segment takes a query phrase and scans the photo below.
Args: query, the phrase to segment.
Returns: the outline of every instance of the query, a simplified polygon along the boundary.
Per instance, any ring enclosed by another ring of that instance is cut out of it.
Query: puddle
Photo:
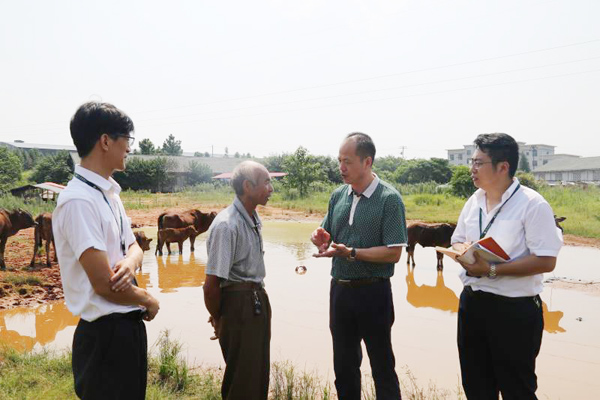
[[[271,352],[273,360],[290,360],[299,368],[319,371],[323,378],[333,380],[331,340],[328,325],[330,260],[312,258],[313,248],[308,239],[317,223],[279,222],[266,221],[264,228],[267,272],[266,287],[270,297],[273,311]],[[445,259],[444,274],[437,273],[435,251],[417,246],[415,254],[417,265],[414,270],[407,268],[405,253],[397,266],[392,280],[396,318],[392,333],[398,371],[408,366],[422,387],[433,381],[438,387],[454,390],[459,382],[459,366],[456,345],[456,314],[462,285],[458,277],[459,265]],[[597,339],[600,334],[600,296],[593,296],[577,290],[547,288],[541,295],[544,305],[545,331],[537,368],[540,399],[595,398],[600,391],[600,346]],[[144,254],[143,270],[138,276],[138,282],[161,301],[161,310],[156,319],[147,324],[150,345],[154,343],[163,329],[169,328],[173,337],[182,341],[190,364],[223,365],[219,344],[209,339],[213,332],[204,306],[202,287],[205,277],[205,233],[196,240],[196,254],[190,254],[188,242],[184,247],[184,255],[154,257],[154,248]],[[0,341],[20,349],[39,349],[44,345],[58,350],[70,347],[77,319],[70,314],[62,302],[35,308],[0,311]],[[546,276],[600,281],[600,250],[580,247],[566,247],[561,251],[556,270]],[[157,232],[154,228],[145,230],[147,235],[154,238]],[[295,271],[298,266],[305,266],[306,272],[301,275]],[[369,371],[366,352],[362,370]]]

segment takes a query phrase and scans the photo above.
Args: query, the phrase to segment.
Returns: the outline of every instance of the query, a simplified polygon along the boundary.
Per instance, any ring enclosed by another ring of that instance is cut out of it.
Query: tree
[[[139,144],[138,144],[140,152],[143,155],[150,155],[155,154],[159,151],[158,150],[153,143],[149,138],[145,138],[141,140],[140,140]]]
[[[224,152],[224,157],[228,157],[229,155],[228,151],[228,147],[225,147]]]
[[[234,158],[240,158],[240,154],[241,153],[237,152],[234,154]]]
[[[176,156],[182,155],[183,151],[181,145],[181,141],[175,140],[175,139],[174,135],[170,134],[166,140],[164,142],[162,146],[162,152],[167,155]]]
[[[5,147],[0,147],[0,189],[9,189],[11,185],[12,185],[20,180],[22,171],[22,161],[18,155],[14,152]]]
[[[339,170],[339,166],[337,160],[329,156],[314,156],[314,160],[319,163],[321,171],[323,171],[326,180],[332,183],[341,184],[342,182],[342,178]]]
[[[168,177],[169,163],[167,157],[159,157],[148,160],[145,160],[137,158],[133,159],[127,163],[126,170],[115,172],[113,176],[116,181],[125,189],[140,190],[148,190],[152,192],[162,191],[168,182]]]
[[[284,184],[289,187],[297,189],[299,193],[300,197],[305,197],[308,193],[309,188],[314,181],[319,180],[322,176],[322,174],[319,163],[315,161],[313,156],[311,156],[305,148],[299,147],[292,155],[286,156],[283,162],[283,170],[289,174],[284,179]]]
[[[205,152],[204,155],[204,157],[210,157],[211,156],[209,152]]]
[[[267,157],[263,160],[263,164],[267,169],[268,171],[273,172],[284,172],[284,166],[283,166],[285,158],[289,156],[289,154],[284,153],[279,155],[271,155]]]
[[[520,171],[516,173],[516,176],[521,184],[524,186],[528,187],[536,191],[539,191],[539,188],[540,184],[535,178],[533,174],[521,171]]]
[[[422,159],[403,161],[393,174],[394,180],[399,183],[407,183],[411,184],[432,181],[443,184],[448,182],[452,176],[452,170],[447,160],[438,158],[433,158],[429,160]]]
[[[30,179],[37,183],[52,182],[65,185],[71,179],[74,168],[73,161],[68,151],[61,151],[53,155],[42,158],[35,168],[33,173]]]
[[[186,183],[189,185],[194,185],[205,182],[210,182],[213,175],[213,171],[208,165],[198,162],[194,161],[190,161],[186,169],[187,174],[186,177]]]
[[[532,172],[531,171],[531,169],[528,158],[527,157],[524,153],[521,153],[520,158],[519,164],[517,169],[526,173]]]
[[[204,153],[200,152],[195,152],[194,155],[194,157],[204,157]]]
[[[455,166],[453,172],[452,177],[450,181],[451,190],[454,195],[465,198],[470,197],[474,193],[476,189],[471,178],[471,172],[469,167],[465,166]]]

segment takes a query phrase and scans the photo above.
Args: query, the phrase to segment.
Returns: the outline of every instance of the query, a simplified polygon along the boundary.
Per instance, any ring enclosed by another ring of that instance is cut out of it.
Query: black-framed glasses
[[[135,138],[136,137],[125,134],[111,134],[108,136],[117,137],[122,137],[127,139],[129,147],[133,147],[133,146],[135,142]]]
[[[477,170],[481,168],[484,164],[492,163],[492,161],[486,161],[486,162],[479,160],[473,159],[472,158],[470,167],[473,169]]]

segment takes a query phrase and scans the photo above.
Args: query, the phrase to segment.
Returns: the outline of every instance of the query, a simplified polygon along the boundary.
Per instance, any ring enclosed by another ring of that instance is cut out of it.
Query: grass
[[[52,212],[54,209],[56,204],[52,201],[46,202],[39,199],[33,199],[25,201],[22,197],[16,197],[9,194],[0,196],[0,209],[13,210],[19,208],[26,210],[30,212],[34,218],[41,213],[46,212]]]
[[[73,387],[73,378],[71,370],[71,353],[55,353],[47,351],[21,353],[9,348],[0,348],[0,400],[17,399],[76,399]],[[182,345],[178,342],[171,339],[168,331],[163,331],[157,343],[156,354],[149,357],[148,383],[146,398],[151,400],[192,399],[217,400],[221,398],[220,391],[222,371],[216,368],[197,368],[190,370],[181,355]],[[314,373],[300,370],[289,362],[274,362],[271,368],[270,392],[269,400],[327,400],[337,398],[331,384]],[[427,388],[421,388],[415,378],[407,368],[400,375],[403,398],[411,400],[444,400],[464,398],[460,387],[454,391],[439,389],[431,382]],[[375,400],[375,393],[372,381],[368,376],[363,381],[363,399]]]
[[[0,297],[4,297],[7,293],[11,292],[17,292],[22,295],[26,295],[31,292],[35,290],[33,287],[38,286],[42,286],[45,282],[40,278],[36,276],[15,274],[9,272],[2,274],[0,280],[3,284],[0,288]],[[7,285],[12,286],[12,289],[5,287]]]

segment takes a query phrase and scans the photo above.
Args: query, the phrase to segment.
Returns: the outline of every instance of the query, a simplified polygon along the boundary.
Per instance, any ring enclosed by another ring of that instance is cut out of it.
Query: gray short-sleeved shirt
[[[223,279],[220,286],[226,286],[235,282],[249,282],[262,283],[266,274],[265,269],[263,244],[261,232],[261,222],[256,211],[250,216],[237,196],[232,204],[218,214],[211,225],[206,243],[208,256],[206,274],[217,276]]]

